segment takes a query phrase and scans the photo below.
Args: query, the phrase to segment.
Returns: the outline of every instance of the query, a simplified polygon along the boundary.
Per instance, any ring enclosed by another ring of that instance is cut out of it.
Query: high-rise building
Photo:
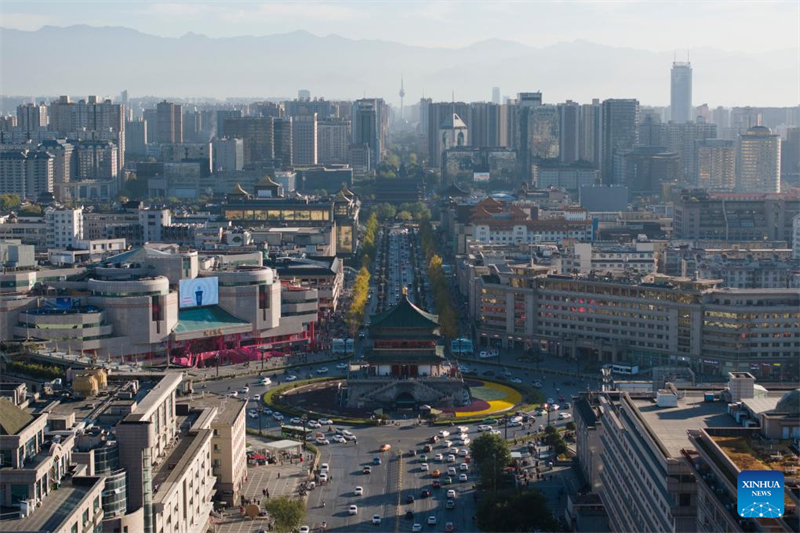
[[[232,118],[241,118],[242,116],[241,110],[216,110],[216,137],[220,138],[224,138],[228,136],[227,132],[225,132],[224,126],[225,120]]]
[[[17,106],[17,125],[23,133],[30,134],[37,131],[42,128],[46,128],[48,124],[48,111],[46,106],[43,102],[39,104],[30,103]]]
[[[78,240],[83,239],[83,213],[82,208],[72,209],[58,209],[48,208],[45,213],[45,218],[47,225],[47,244],[48,248],[68,248],[76,245]]]
[[[3,193],[16,194],[23,198],[35,200],[42,192],[53,192],[55,171],[55,164],[54,157],[45,151],[33,150],[2,150],[0,154],[0,189]]]
[[[769,128],[762,126],[755,126],[748,129],[746,133],[739,136],[739,142],[737,162],[737,191],[742,192],[774,193],[780,192],[781,156],[781,143],[780,136],[771,132]]]
[[[729,128],[730,126],[730,110],[721,106],[717,106],[711,113],[712,118],[711,122],[717,125],[720,132]]]
[[[602,102],[602,124],[601,133],[602,139],[601,164],[601,178],[604,184],[613,184],[613,172],[614,156],[618,151],[632,149],[638,142],[639,102],[634,99],[607,99]]]
[[[293,121],[291,117],[284,117],[282,118],[274,119],[273,125],[274,139],[274,158],[279,166],[284,169],[291,167],[293,158],[293,148],[292,137]]]
[[[272,161],[274,154],[274,134],[272,117],[242,117],[240,118],[229,118],[225,120],[224,131],[229,138],[241,138],[244,142],[244,166],[255,163]]]
[[[695,179],[698,187],[711,191],[733,191],[736,186],[736,151],[734,142],[723,139],[706,139],[697,142],[696,161],[696,174]]]
[[[214,171],[239,171],[243,169],[244,159],[244,144],[242,139],[237,138],[231,139],[227,138],[223,139],[215,139],[212,140],[213,161]]]
[[[182,105],[164,101],[157,104],[155,142],[160,144],[163,143],[179,143],[183,142],[183,110]]]
[[[147,154],[147,122],[143,120],[126,122],[126,153],[139,156]]]
[[[318,134],[317,113],[301,115],[293,117],[292,141],[293,147],[293,165],[298,166],[307,166],[316,165],[318,160]]]
[[[195,108],[190,110],[184,110],[183,115],[183,142],[206,142],[209,140],[203,136],[204,130],[202,118],[203,118],[203,114]]]
[[[464,122],[469,126],[469,138],[470,146],[481,148],[509,147],[508,130],[508,106],[480,102],[469,104],[470,118]]]
[[[117,157],[118,153],[116,145],[112,141],[98,140],[82,140],[75,143],[75,147],[74,156],[76,160],[75,171],[75,180],[105,179],[117,177],[119,173],[119,167]]]
[[[492,103],[497,104],[501,104],[501,92],[499,87],[493,87],[492,90]]]
[[[40,150],[44,150],[53,156],[54,160],[54,177],[53,194],[58,201],[63,202],[69,197],[69,190],[68,185],[72,178],[74,169],[73,157],[74,145],[64,139],[57,140],[45,140],[40,145]]]
[[[383,99],[377,98],[366,98],[357,100],[353,103],[352,116],[352,138],[353,144],[369,146],[372,153],[370,158],[372,165],[376,166],[382,161],[385,150],[386,136],[388,125],[388,109]]]
[[[679,62],[675,61],[672,67],[671,74],[670,110],[671,121],[679,124],[687,122],[692,119],[692,70],[690,62]]]
[[[638,146],[631,150],[620,150],[615,153],[614,172],[614,185],[627,186],[631,195],[639,195],[654,196],[661,194],[663,185],[677,182],[680,175],[680,158],[678,154],[661,147],[654,147]]]
[[[782,142],[781,155],[781,174],[788,176],[795,176],[800,174],[800,127],[792,127],[787,129],[787,139]]]
[[[333,102],[320,98],[312,100],[299,100],[287,101],[282,104],[285,109],[285,116],[294,117],[301,115],[308,115],[316,113],[318,120],[325,118],[334,117],[338,116],[338,106]]]
[[[307,89],[299,89],[298,92],[298,99],[301,100],[309,100],[311,97],[311,91]]]
[[[569,100],[565,103],[558,105],[559,121],[559,158],[562,163],[570,164],[580,159],[580,106],[575,102]]]
[[[351,125],[349,120],[337,119],[327,119],[318,121],[318,163],[324,165],[348,163],[348,149],[351,137]]]
[[[601,128],[602,124],[601,115],[601,105],[599,99],[593,99],[592,104],[584,104],[581,106],[579,139],[580,143],[579,156],[580,160],[591,162],[595,168],[599,168],[602,147],[601,138]]]
[[[717,137],[717,125],[705,122],[701,119],[697,122],[674,123],[676,122],[662,123],[657,117],[647,116],[639,125],[639,144],[652,147],[659,146],[679,154],[681,161],[681,178],[688,184],[693,184],[696,171],[695,155],[698,142],[707,139],[713,139]]]

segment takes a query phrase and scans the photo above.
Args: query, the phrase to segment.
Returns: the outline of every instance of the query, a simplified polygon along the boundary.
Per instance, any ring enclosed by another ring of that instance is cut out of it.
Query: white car
[[[350,505],[348,509],[348,513],[351,515],[357,515],[358,511],[358,507],[355,505]]]
[[[459,426],[458,429],[461,434],[467,434],[469,431],[469,426]]]
[[[280,412],[277,412],[273,413],[273,418],[277,420],[283,420],[284,418],[284,417]]]
[[[336,365],[336,368],[339,369],[343,370],[344,369],[348,369],[349,365],[348,363],[343,362]]]
[[[535,381],[533,384],[534,387],[537,388],[542,388],[542,383],[539,381]]]
[[[451,440],[447,440],[443,441],[443,447],[446,448],[450,448],[452,445],[453,444]]]
[[[441,430],[438,435],[439,435],[440,438],[448,437],[450,434],[450,432],[446,430]]]
[[[297,425],[302,424],[302,422],[301,418],[297,417],[294,417],[290,419],[290,424],[294,424]]]
[[[429,467],[428,463],[422,463],[420,466],[420,470],[423,471],[429,471]]]
[[[492,429],[492,427],[488,425],[480,425],[477,427],[477,431],[480,432],[491,431]]]
[[[434,525],[434,527],[437,523],[437,519],[435,515],[430,515],[427,521],[428,525]]]
[[[292,382],[297,380],[298,379],[297,376],[293,375],[290,375],[285,378],[286,383],[287,382]]]
[[[562,413],[559,414],[558,419],[561,420],[566,420],[571,418],[571,414],[562,412]]]
[[[492,431],[491,429],[491,434],[496,435],[502,435],[502,432],[499,430],[493,429]]]
[[[238,397],[238,391],[233,391],[229,393],[228,396],[231,397],[235,398]]]
[[[344,433],[342,434],[345,440],[348,441],[354,440],[357,438],[351,433]]]
[[[459,470],[462,470],[460,471],[465,472],[469,470],[469,465],[466,463],[461,463],[459,466]]]
[[[381,523],[381,519],[380,515],[376,514],[374,514],[372,518],[372,521],[373,525],[380,525]]]
[[[461,457],[467,457],[468,455],[468,450],[466,449],[461,449],[460,451],[459,449],[458,455]]]
[[[447,492],[446,497],[450,499],[452,499],[456,498],[456,494],[455,490],[451,489],[450,488]]]
[[[315,443],[319,445],[328,445],[331,443],[330,442],[327,438],[323,438],[319,437],[315,439]]]
[[[328,476],[326,473],[322,473],[318,476],[320,483],[324,483],[328,481]]]
[[[332,438],[333,441],[339,443],[345,443],[346,441],[345,437],[344,437],[341,435],[334,435]]]
[[[521,379],[518,377],[512,377],[510,380],[511,383],[520,384],[522,383],[522,379]]]
[[[268,386],[272,384],[271,379],[268,377],[266,377],[261,380],[261,386]]]
[[[328,371],[329,371],[327,367],[322,367],[318,369],[317,368],[316,373],[321,375],[324,374],[328,373]]]
[[[249,387],[247,386],[240,388],[240,392],[245,395],[249,393]]]
[[[330,468],[328,463],[322,463],[320,466],[320,472],[323,473],[327,474],[328,473]]]
[[[317,429],[321,428],[321,424],[319,422],[312,420],[307,423],[307,426],[308,428]]]
[[[357,496],[362,496],[363,494],[363,487],[359,486],[357,486],[354,491],[354,495]]]
[[[333,421],[329,419],[321,418],[317,421],[322,425],[332,425],[333,423]]]
[[[449,462],[451,463],[456,461],[456,456],[453,454],[449,454],[447,457],[447,462]]]
[[[461,473],[459,476],[459,481],[462,482],[466,482],[468,481],[468,477],[466,473]]]
[[[266,409],[262,412],[266,415],[269,416],[273,414],[273,411],[270,409]]]
[[[435,461],[438,462],[443,462],[444,459],[443,454],[436,454],[434,458]]]
[[[254,401],[258,402],[262,399],[260,395],[255,395],[253,396],[252,397],[252,401]]]
[[[423,528],[422,529],[422,524],[418,523],[414,523],[412,529],[412,533],[418,533],[422,532]]]
[[[310,533],[310,529],[309,526],[304,526],[301,526],[299,530],[299,533]]]

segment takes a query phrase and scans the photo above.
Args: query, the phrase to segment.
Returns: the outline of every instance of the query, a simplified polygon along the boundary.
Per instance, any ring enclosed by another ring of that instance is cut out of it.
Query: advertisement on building
[[[180,280],[179,287],[179,305],[180,309],[214,305],[219,304],[218,277],[205,277],[200,278]]]
[[[473,174],[473,178],[474,182],[488,182],[490,179],[490,173],[488,172],[474,172]]]

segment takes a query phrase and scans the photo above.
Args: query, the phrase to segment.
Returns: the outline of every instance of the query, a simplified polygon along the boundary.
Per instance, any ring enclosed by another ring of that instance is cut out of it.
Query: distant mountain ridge
[[[490,100],[492,86],[499,86],[504,96],[514,96],[517,92],[541,90],[546,103],[574,100],[588,103],[593,98],[637,98],[644,104],[667,105],[669,98],[669,71],[674,53],[612,47],[580,40],[536,48],[508,40],[488,39],[461,48],[425,47],[380,40],[355,40],[336,35],[318,36],[302,30],[282,34],[213,38],[191,32],[178,38],[153,36],[127,27],[96,27],[83,25],[66,27],[46,26],[33,32],[1,28],[0,71],[3,95],[80,94],[115,95],[126,88],[132,96],[148,95],[196,97],[274,96],[295,95],[299,88],[311,89],[312,95],[331,99],[379,96],[397,104],[401,71],[404,75],[407,106],[424,95],[439,100],[449,100],[453,91],[460,101]],[[700,48],[690,50],[694,71],[694,104],[725,105],[788,106],[799,105],[800,49],[787,49],[755,54]]]

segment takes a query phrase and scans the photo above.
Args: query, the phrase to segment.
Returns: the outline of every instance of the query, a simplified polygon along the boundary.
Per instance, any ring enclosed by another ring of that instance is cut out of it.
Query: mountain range
[[[334,35],[318,36],[302,31],[274,35],[213,38],[191,33],[178,38],[159,37],[123,27],[95,27],[82,25],[65,27],[46,26],[34,31],[0,29],[0,90],[3,95],[116,95],[125,88],[133,96],[186,97],[292,97],[302,88],[329,99],[379,96],[397,105],[401,73],[404,77],[407,106],[424,95],[448,102],[452,96],[463,101],[490,100],[492,86],[500,87],[504,96],[514,96],[517,92],[541,90],[545,103],[572,100],[588,103],[593,98],[637,98],[645,105],[667,105],[669,101],[669,72],[674,52],[654,52],[641,49],[612,47],[580,40],[536,48],[510,41],[491,39],[460,48],[424,47],[380,40],[356,40]],[[798,106],[800,70],[800,49],[784,49],[763,53],[732,52],[709,48],[690,49],[694,80],[694,105]]]

